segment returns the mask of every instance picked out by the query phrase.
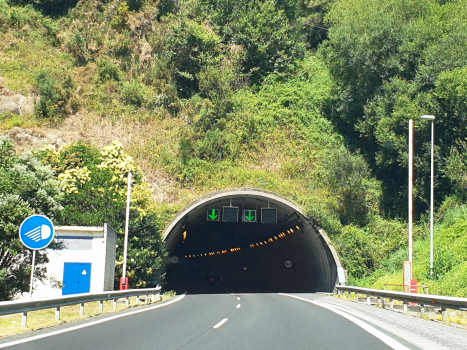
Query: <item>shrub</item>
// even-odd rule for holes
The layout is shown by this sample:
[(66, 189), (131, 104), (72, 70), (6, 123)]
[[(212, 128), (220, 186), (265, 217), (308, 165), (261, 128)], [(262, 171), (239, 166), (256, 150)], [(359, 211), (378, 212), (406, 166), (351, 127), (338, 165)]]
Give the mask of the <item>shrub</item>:
[[(23, 220), (34, 214), (40, 214), (48, 216), (56, 224), (62, 224), (62, 218), (61, 214), (62, 208), (58, 201), (60, 194), (61, 184), (54, 177), (51, 167), (42, 165), (34, 156), (28, 155), (20, 157), (15, 154), (14, 147), (8, 136), (1, 136), (0, 141), (0, 257), (0, 300), (7, 300), (12, 298), (18, 293), (29, 291), (29, 282), (31, 270), (31, 252), (24, 247), (18, 236), (19, 227)], [(44, 251), (39, 251), (36, 257), (35, 277), (41, 280), (45, 279), (45, 269), (42, 265), (48, 261)], [(51, 247), (58, 247), (53, 242)]]
[(104, 58), (105, 59), (101, 59), (98, 63), (98, 73), (100, 80), (104, 81), (113, 80), (117, 81), (118, 82), (122, 80), (122, 74), (119, 69), (117, 65), (108, 60)]
[(61, 83), (52, 75), (43, 70), (37, 75), (36, 80), (37, 88), (40, 96), (40, 100), (36, 105), (36, 112), (39, 118), (52, 119), (65, 117), (67, 114), (72, 112), (75, 107), (71, 99), (74, 88), (74, 83), (69, 75), (66, 76)]
[(140, 107), (144, 101), (143, 90), (143, 86), (136, 80), (134, 80), (130, 82), (125, 82), (122, 89), (122, 94), (123, 100), (125, 104), (134, 105)]

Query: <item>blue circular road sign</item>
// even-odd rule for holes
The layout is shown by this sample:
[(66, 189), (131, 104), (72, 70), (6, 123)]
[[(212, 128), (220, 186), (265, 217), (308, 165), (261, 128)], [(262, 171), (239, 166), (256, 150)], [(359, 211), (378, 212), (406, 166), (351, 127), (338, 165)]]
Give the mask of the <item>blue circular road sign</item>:
[(19, 234), (20, 239), (24, 245), (28, 248), (33, 250), (37, 250), (42, 249), (46, 247), (50, 244), (54, 237), (54, 227), (52, 221), (46, 217), (42, 215), (32, 215), (24, 220), (20, 227)]

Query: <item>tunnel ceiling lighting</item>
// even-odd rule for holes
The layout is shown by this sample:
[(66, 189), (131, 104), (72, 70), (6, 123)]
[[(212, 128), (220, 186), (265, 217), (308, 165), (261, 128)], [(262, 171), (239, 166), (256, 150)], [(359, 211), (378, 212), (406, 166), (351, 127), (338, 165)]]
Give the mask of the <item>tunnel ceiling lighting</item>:
[[(239, 247), (235, 247), (227, 250), (223, 250), (215, 252), (203, 253), (196, 255), (188, 255), (189, 258), (196, 257), (211, 256), (216, 255), (225, 254), (229, 252), (236, 252), (241, 250), (241, 248)], [(252, 248), (257, 247), (258, 247), (269, 244), (268, 243), (272, 243), (279, 238), (283, 238), (287, 236), (284, 232), (282, 232), (276, 236), (273, 236), (264, 241), (257, 243), (253, 243), (248, 246)], [(295, 232), (293, 228), (291, 228), (286, 232), (290, 234)], [(296, 225), (295, 227), (299, 230), (300, 230), (300, 226)], [(187, 257), (185, 254), (185, 258)]]
[(181, 243), (184, 243), (187, 237), (187, 231), (184, 231), (183, 234), (183, 242)]

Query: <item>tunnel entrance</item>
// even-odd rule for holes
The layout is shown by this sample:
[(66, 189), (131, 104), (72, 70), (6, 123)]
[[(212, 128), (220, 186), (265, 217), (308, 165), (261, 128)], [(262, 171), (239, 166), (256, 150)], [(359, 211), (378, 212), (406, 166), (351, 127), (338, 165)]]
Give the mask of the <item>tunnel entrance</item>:
[(298, 206), (284, 197), (274, 193), (255, 189), (244, 188), (214, 192), (198, 199), (182, 210), (169, 225), (163, 234), (169, 256), (167, 270), (167, 280), (169, 285), (183, 288), (192, 293), (214, 293), (223, 290), (231, 291), (300, 292), (330, 292), (334, 289), (337, 278), (337, 268), (341, 264), (325, 233), (316, 226), (311, 219), (307, 218)]

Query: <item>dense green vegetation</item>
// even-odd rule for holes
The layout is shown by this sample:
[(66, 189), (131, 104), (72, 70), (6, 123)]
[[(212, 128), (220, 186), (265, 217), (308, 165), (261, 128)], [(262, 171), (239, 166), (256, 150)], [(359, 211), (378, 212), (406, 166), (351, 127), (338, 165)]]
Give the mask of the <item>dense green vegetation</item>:
[[(42, 165), (33, 155), (17, 156), (12, 143), (7, 136), (0, 136), (0, 143), (0, 272), (0, 300), (6, 300), (13, 297), (16, 293), (28, 291), (31, 271), (32, 252), (24, 248), (18, 234), (19, 227), (25, 218), (34, 214), (40, 214), (45, 215), (58, 224), (63, 223), (60, 201), (60, 183), (54, 178), (52, 168)], [(35, 277), (41, 280), (45, 280), (45, 269), (39, 266), (48, 261), (46, 254), (42, 251), (38, 251), (36, 259), (39, 268), (35, 269)], [(51, 247), (60, 248), (59, 244), (53, 241)]]
[[(12, 91), (41, 95), (33, 122), (46, 127), (60, 127), (69, 116), (78, 114), (88, 128), (108, 120), (117, 131), (118, 125), (129, 125), (136, 140), (124, 144), (148, 178), (162, 177), (171, 183), (171, 197), (151, 206), (147, 203), (147, 222), (141, 223), (141, 237), (158, 225), (162, 228), (178, 209), (201, 194), (222, 188), (247, 186), (273, 190), (295, 201), (330, 234), (354, 283), (401, 283), (400, 269), (407, 254), (407, 120), (415, 119), (416, 139), (416, 180), (415, 277), (438, 292), (465, 296), (466, 255), (461, 234), (465, 219), (461, 214), (467, 197), (466, 121), (467, 103), (467, 46), (466, 0), (448, 1), (424, 0), (323, 0), (304, 2), (293, 0), (211, 0), (163, 1), (141, 0), (95, 2), (60, 0), (46, 1), (0, 0), (0, 75)], [(105, 180), (110, 176), (102, 166), (104, 154), (87, 144), (79, 143), (64, 148), (56, 156), (40, 154), (42, 161), (51, 165), (59, 179), (82, 174), (84, 167), (98, 179), (84, 181), (76, 194), (64, 189), (62, 201), (65, 224), (99, 224), (105, 212), (111, 215), (117, 228), (121, 229), (121, 217), (109, 211), (108, 202), (87, 197), (87, 192), (106, 187)], [(436, 195), (437, 225), (436, 277), (431, 281), (427, 272), (427, 213), (429, 193), (429, 124), (418, 119), (423, 114), (436, 114)], [(32, 124), (23, 117), (0, 115), (1, 128)], [(117, 191), (108, 198), (122, 205), (122, 194)], [(156, 237), (150, 250), (161, 255)], [(102, 214), (87, 214), (90, 207)], [(141, 284), (148, 277), (141, 274)]]

